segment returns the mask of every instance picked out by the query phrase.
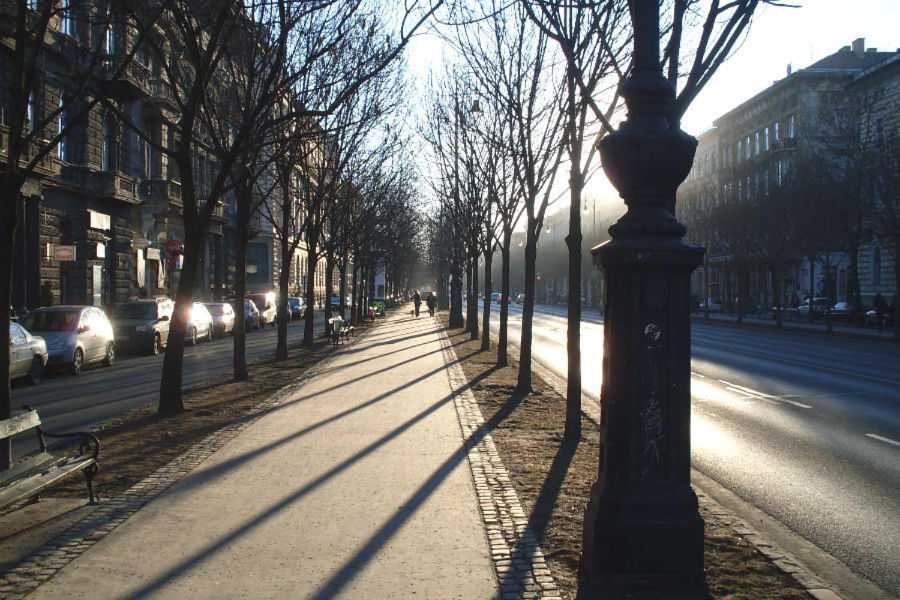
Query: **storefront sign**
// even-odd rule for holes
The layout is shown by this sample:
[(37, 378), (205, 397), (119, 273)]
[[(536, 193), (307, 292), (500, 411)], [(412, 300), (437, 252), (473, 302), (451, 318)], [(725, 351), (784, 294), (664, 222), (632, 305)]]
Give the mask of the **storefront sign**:
[(96, 249), (95, 254), (96, 258), (106, 258), (105, 248), (105, 244), (100, 242), (96, 243)]
[(157, 260), (157, 261), (161, 260), (160, 254), (160, 250), (157, 248), (146, 248), (146, 259), (149, 260)]
[(53, 258), (58, 261), (63, 262), (70, 262), (76, 260), (76, 246), (72, 245), (53, 245)]

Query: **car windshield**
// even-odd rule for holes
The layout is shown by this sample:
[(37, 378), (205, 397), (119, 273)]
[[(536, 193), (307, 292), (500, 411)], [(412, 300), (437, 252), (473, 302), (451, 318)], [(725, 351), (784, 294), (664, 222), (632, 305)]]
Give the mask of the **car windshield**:
[(139, 303), (127, 303), (120, 305), (117, 311), (117, 316), (122, 319), (129, 319), (152, 320), (157, 318), (157, 304), (149, 302), (141, 302)]
[(206, 307), (209, 312), (213, 315), (222, 315), (224, 312), (224, 305), (220, 304), (207, 304)]
[(23, 323), (26, 329), (35, 332), (60, 331), (73, 331), (77, 328), (80, 318), (80, 310), (63, 311), (61, 310), (55, 310), (51, 311), (37, 311), (30, 314), (24, 319)]
[(265, 295), (261, 294), (256, 294), (252, 295), (249, 295), (248, 298), (253, 301), (257, 308), (261, 309), (265, 308), (266, 304)]
[(299, 306), (301, 302), (299, 298), (289, 298), (288, 301), (289, 305), (293, 307)]

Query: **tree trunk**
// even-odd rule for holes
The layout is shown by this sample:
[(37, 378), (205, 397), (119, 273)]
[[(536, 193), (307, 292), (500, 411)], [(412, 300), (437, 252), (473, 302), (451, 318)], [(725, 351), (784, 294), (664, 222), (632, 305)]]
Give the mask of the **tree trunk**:
[(498, 336), (498, 343), (497, 366), (502, 367), (508, 366), (508, 316), (510, 293), (510, 257), (511, 231), (504, 231), (504, 236), (501, 251), (502, 262), (501, 267), (501, 293), (500, 314)]
[(278, 315), (276, 352), (276, 360), (286, 360), (288, 357), (288, 346), (287, 341), (288, 331), (288, 327), (291, 317), (289, 310), (287, 298), (288, 296), (289, 278), (293, 256), (290, 250), (290, 243), (286, 235), (283, 235), (281, 249), (281, 268), (279, 274)]
[(737, 323), (740, 324), (743, 322), (744, 312), (744, 269), (741, 263), (736, 263), (736, 284), (737, 306), (736, 308), (737, 312)]
[(773, 263), (773, 287), (774, 303), (776, 308), (775, 315), (777, 328), (783, 328), (783, 315), (784, 307), (782, 298), (783, 294), (781, 288), (781, 280), (782, 278), (781, 269), (778, 263)]
[(478, 308), (479, 293), (478, 258), (478, 253), (476, 248), (472, 254), (472, 265), (471, 269), (472, 277), (472, 281), (471, 285), (472, 291), (470, 299), (471, 315), (469, 330), (470, 334), (470, 340), (474, 341), (479, 339)]
[(701, 298), (704, 308), (704, 319), (708, 320), (710, 316), (709, 305), (710, 296), (709, 292), (708, 265), (708, 252), (704, 252), (703, 265), (703, 297)]
[(174, 415), (184, 411), (182, 392), (186, 314), (192, 308), (194, 287), (199, 266), (200, 250), (204, 237), (201, 232), (186, 235), (183, 264), (176, 295), (175, 304), (163, 365), (158, 412), (163, 415)]
[[(317, 248), (315, 243), (313, 242), (308, 244), (307, 264), (306, 299), (306, 311), (304, 325), (303, 346), (307, 348), (312, 348), (314, 344), (314, 320), (316, 299), (315, 296), (315, 272), (317, 264), (316, 255)], [(315, 239), (314, 235), (309, 238)]]
[[(16, 199), (6, 203), (0, 224), (0, 297), (4, 298), (0, 319), (0, 380), (4, 381), (2, 396), (0, 400), (0, 419), (5, 420), (11, 418), (12, 402), (10, 380), (10, 316), (9, 307), (11, 303), (12, 278), (16, 230), (18, 222), (17, 208), (18, 201), (21, 197), (20, 188), (4, 184), (3, 189), (6, 197)], [(8, 470), (13, 462), (11, 437), (0, 441), (0, 471)]]
[(521, 330), (519, 370), (516, 391), (522, 394), (530, 394), (532, 390), (532, 355), (531, 357), (533, 320), (535, 300), (536, 237), (530, 224), (526, 235), (525, 256), (525, 279), (524, 284), (525, 292)]
[[(360, 298), (358, 286), (358, 274), (360, 267), (354, 258), (354, 260), (352, 272), (351, 295), (351, 317), (354, 324), (360, 323), (362, 319), (360, 308)], [(354, 251), (354, 257), (359, 255)]]
[(491, 248), (484, 252), (485, 265), (484, 268), (484, 297), (481, 344), (480, 349), (485, 352), (490, 349), (490, 319), (491, 305), (492, 283), (492, 272), (491, 274), (493, 249)]
[[(570, 213), (569, 232), (566, 238), (568, 249), (568, 272), (567, 355), (568, 359), (567, 376), (566, 417), (564, 438), (573, 443), (581, 438), (581, 398), (582, 392), (581, 371), (580, 328), (582, 315), (581, 296), (582, 243), (581, 220), (581, 192), (583, 185), (580, 169), (581, 154), (580, 143), (576, 137), (569, 137), (575, 140), (570, 158)], [(572, 122), (570, 127), (574, 128), (574, 115), (570, 115)], [(571, 136), (576, 134), (573, 128)]]
[(815, 297), (815, 274), (814, 270), (815, 262), (815, 255), (811, 255), (809, 258), (809, 293), (808, 316), (808, 320), (811, 324), (814, 320), (815, 314), (815, 305), (814, 301)]
[(331, 250), (327, 250), (325, 257), (325, 297), (326, 309), (325, 313), (326, 323), (325, 327), (326, 335), (331, 335), (333, 326), (329, 323), (329, 319), (333, 316), (332, 312), (334, 308), (331, 304), (331, 300), (333, 293), (333, 274), (334, 270), (333, 253)]
[(448, 326), (451, 330), (464, 327), (464, 322), (462, 310), (462, 266), (461, 261), (455, 260), (451, 266), (450, 299), (450, 310)]
[(339, 308), (341, 317), (344, 318), (345, 312), (347, 308), (346, 305), (347, 269), (348, 255), (345, 250), (339, 269)]
[(235, 241), (236, 264), (235, 281), (236, 312), (239, 317), (240, 324), (236, 322), (233, 337), (233, 381), (246, 381), (249, 377), (246, 359), (246, 319), (244, 315), (243, 303), (246, 295), (246, 257), (249, 238), (249, 228), (251, 193), (251, 189), (240, 186), (237, 191), (237, 233)]
[(895, 291), (893, 300), (894, 312), (894, 341), (900, 342), (900, 235), (894, 235), (894, 264), (895, 286)]

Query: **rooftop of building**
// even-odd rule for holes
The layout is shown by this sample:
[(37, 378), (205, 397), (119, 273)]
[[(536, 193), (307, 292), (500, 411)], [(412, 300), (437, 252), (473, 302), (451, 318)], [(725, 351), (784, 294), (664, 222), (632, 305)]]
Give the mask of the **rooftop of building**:
[(717, 128), (722, 121), (738, 114), (745, 114), (751, 106), (777, 90), (807, 78), (829, 76), (852, 78), (877, 69), (881, 66), (900, 57), (900, 49), (893, 51), (879, 51), (875, 48), (865, 48), (865, 38), (858, 38), (849, 45), (842, 47), (835, 52), (818, 60), (806, 68), (795, 71), (788, 64), (786, 76), (767, 87), (714, 120), (714, 124)]

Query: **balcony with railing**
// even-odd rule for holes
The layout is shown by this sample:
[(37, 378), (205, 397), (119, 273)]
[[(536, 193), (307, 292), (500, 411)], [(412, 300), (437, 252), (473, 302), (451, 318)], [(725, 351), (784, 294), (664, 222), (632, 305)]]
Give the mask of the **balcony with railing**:
[(146, 101), (156, 105), (166, 106), (172, 109), (177, 109), (178, 107), (171, 84), (164, 79), (158, 77), (149, 80), (149, 94)]
[(135, 178), (118, 172), (98, 171), (85, 166), (77, 165), (63, 165), (60, 174), (60, 181), (68, 185), (76, 187), (86, 193), (95, 195), (101, 198), (118, 200), (132, 204), (139, 203)]
[[(49, 145), (50, 141), (40, 138), (32, 140), (21, 154), (19, 160), (19, 164), (21, 168), (25, 168), (30, 162), (34, 158)], [(42, 175), (53, 175), (58, 166), (53, 159), (53, 152), (52, 150), (44, 155), (35, 165), (35, 172)], [(8, 155), (11, 139), (9, 126), (0, 123), (0, 155), (5, 157)]]
[(183, 206), (180, 182), (172, 179), (153, 178), (145, 182), (148, 197), (150, 202), (157, 205), (161, 208), (176, 208), (180, 210)]
[(133, 100), (148, 96), (151, 92), (151, 75), (149, 67), (132, 57), (124, 56), (120, 54), (111, 54), (104, 58), (102, 64), (102, 79), (103, 92), (105, 96), (125, 101)]

